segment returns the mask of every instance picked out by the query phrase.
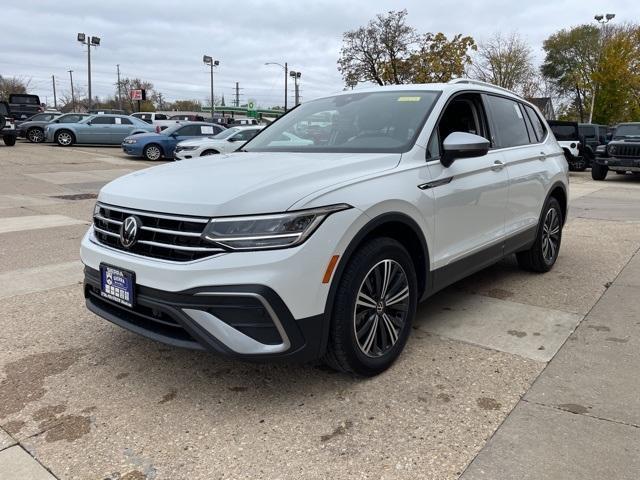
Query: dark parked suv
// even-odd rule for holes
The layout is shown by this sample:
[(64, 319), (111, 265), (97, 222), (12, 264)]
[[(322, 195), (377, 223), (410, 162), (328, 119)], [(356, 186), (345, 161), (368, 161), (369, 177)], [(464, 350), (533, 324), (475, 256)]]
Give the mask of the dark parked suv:
[(609, 170), (615, 171), (616, 173), (623, 174), (630, 172), (636, 175), (640, 175), (640, 122), (634, 123), (625, 123), (617, 125), (613, 133), (611, 141), (605, 146), (598, 147), (597, 152), (597, 156), (592, 167), (592, 178), (595, 180), (604, 180)]
[(586, 166), (590, 166), (596, 155), (596, 150), (598, 146), (605, 145), (607, 141), (608, 126), (604, 125), (584, 123), (579, 123), (578, 126), (583, 155), (588, 165)]
[(9, 94), (9, 101), (10, 111), (14, 119), (18, 122), (26, 120), (34, 115), (43, 111), (43, 107), (41, 106), (39, 97), (37, 95), (25, 94)]

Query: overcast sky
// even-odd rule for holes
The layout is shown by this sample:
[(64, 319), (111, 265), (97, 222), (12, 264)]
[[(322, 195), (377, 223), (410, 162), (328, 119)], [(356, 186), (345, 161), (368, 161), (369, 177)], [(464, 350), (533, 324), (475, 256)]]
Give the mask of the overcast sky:
[(87, 90), (86, 51), (75, 39), (78, 32), (101, 37), (101, 46), (92, 50), (93, 95), (113, 94), (116, 78), (116, 64), (120, 64), (121, 75), (149, 80), (168, 100), (195, 99), (206, 101), (209, 94), (209, 70), (202, 62), (203, 53), (220, 60), (215, 79), (215, 95), (224, 94), (226, 103), (230, 104), (235, 82), (240, 82), (242, 99), (255, 98), (263, 107), (283, 103), (283, 73), (278, 66), (264, 66), (265, 62), (288, 62), (291, 69), (302, 71), (301, 94), (305, 100), (342, 89), (343, 84), (336, 67), (343, 32), (365, 24), (378, 13), (407, 8), (409, 23), (421, 32), (443, 32), (448, 35), (459, 33), (470, 35), (480, 42), (496, 32), (518, 32), (531, 44), (538, 60), (542, 59), (541, 46), (543, 40), (557, 29), (591, 21), (595, 13), (616, 13), (615, 22), (640, 20), (640, 2), (636, 0), (542, 0), (530, 1), (496, 0), (473, 1), (453, 0), (392, 1), (372, 0), (301, 0), (171, 1), (22, 0), (2, 2), (2, 22), (0, 28), (0, 75), (31, 78), (31, 91), (52, 103), (52, 74), (56, 76), (58, 95), (69, 91), (69, 69), (74, 71), (74, 84)]

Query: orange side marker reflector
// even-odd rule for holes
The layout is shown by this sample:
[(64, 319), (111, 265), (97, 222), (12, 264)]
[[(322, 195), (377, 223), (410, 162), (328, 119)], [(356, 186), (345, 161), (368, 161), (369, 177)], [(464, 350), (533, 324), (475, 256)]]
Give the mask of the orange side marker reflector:
[(329, 283), (330, 280), (332, 276), (334, 270), (339, 258), (339, 255), (333, 255), (329, 262), (323, 278), (322, 283), (325, 284)]

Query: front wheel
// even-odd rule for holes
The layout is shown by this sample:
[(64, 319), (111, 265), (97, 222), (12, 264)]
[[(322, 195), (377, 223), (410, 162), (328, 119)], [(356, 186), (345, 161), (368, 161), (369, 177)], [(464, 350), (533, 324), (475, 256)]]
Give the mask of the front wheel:
[(202, 152), (201, 156), (207, 156), (219, 154), (220, 152), (216, 150), (210, 149), (211, 150), (206, 150)]
[(66, 130), (61, 130), (63, 131), (58, 131), (55, 135), (55, 140), (58, 145), (63, 147), (70, 146), (74, 143), (74, 137), (71, 132)]
[(162, 152), (159, 146), (155, 144), (151, 144), (144, 147), (143, 154), (144, 158), (151, 161), (155, 161), (160, 159), (162, 155)]
[(593, 163), (591, 171), (592, 179), (595, 180), (600, 181), (605, 179), (607, 175), (608, 171), (608, 167), (606, 165), (602, 165), (598, 163)]
[(27, 139), (32, 143), (39, 143), (43, 142), (45, 138), (44, 135), (44, 131), (40, 128), (38, 128), (34, 127), (29, 129), (26, 134)]
[(367, 377), (376, 375), (389, 368), (401, 353), (406, 343), (415, 314), (418, 294), (415, 268), (410, 256), (400, 243), (390, 238), (383, 237), (371, 240), (357, 250), (349, 261), (339, 281), (331, 317), (330, 336), (324, 361), (334, 369)]
[(557, 259), (561, 243), (562, 231), (564, 222), (562, 210), (559, 203), (556, 198), (550, 197), (545, 205), (542, 212), (537, 231), (536, 239), (530, 249), (516, 254), (517, 260), (520, 267), (526, 270), (543, 273), (550, 271)]

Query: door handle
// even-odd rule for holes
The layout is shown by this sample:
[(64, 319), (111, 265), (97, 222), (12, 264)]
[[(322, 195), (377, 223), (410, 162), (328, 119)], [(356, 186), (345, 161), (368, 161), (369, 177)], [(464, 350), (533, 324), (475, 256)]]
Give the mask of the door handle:
[(544, 161), (547, 159), (547, 155), (546, 152), (542, 151), (541, 150), (539, 160)]
[(500, 171), (504, 168), (505, 164), (501, 161), (499, 160), (495, 160), (492, 167), (491, 166), (491, 170), (496, 172)]

